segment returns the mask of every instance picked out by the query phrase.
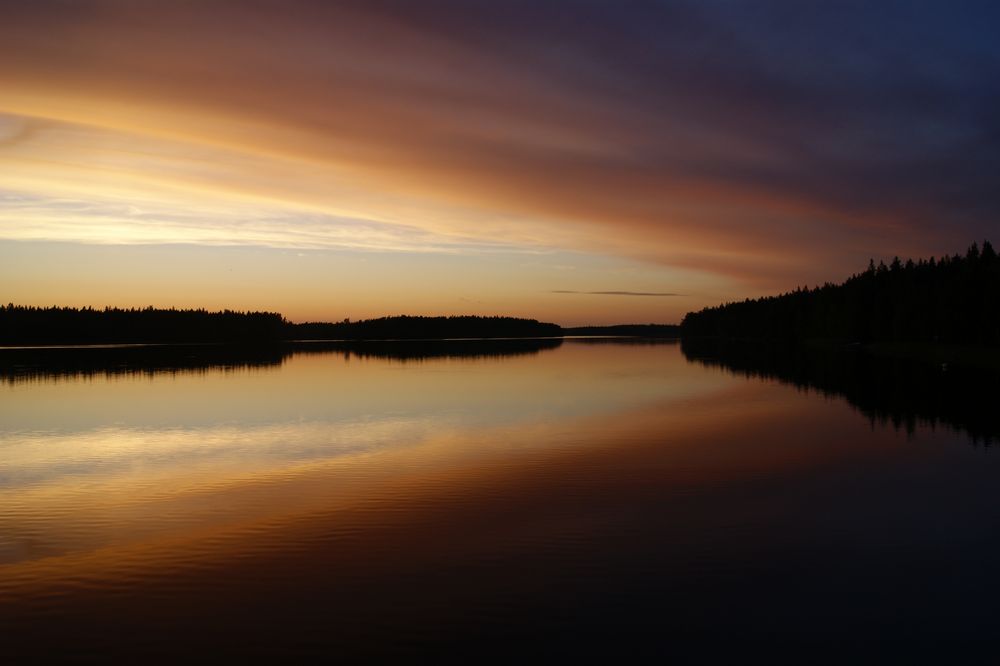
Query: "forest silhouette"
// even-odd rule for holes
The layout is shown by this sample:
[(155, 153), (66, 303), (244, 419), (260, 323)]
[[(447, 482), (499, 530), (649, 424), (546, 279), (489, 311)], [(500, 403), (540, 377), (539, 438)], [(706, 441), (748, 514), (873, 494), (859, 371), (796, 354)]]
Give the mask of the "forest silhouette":
[(435, 317), (403, 315), (351, 322), (347, 320), (335, 323), (320, 323), (286, 324), (284, 334), (287, 339), (305, 340), (426, 340), (456, 338), (499, 338), (558, 337), (562, 335), (562, 328), (555, 324), (544, 323), (531, 319), (497, 316), (461, 316)]
[(0, 345), (56, 345), (152, 343), (170, 344), (187, 343), (256, 343), (289, 340), (413, 340), (424, 339), (560, 337), (563, 331), (558, 325), (527, 319), (508, 317), (453, 316), (447, 317), (398, 316), (351, 322), (347, 319), (336, 323), (290, 323), (276, 312), (255, 312), (160, 309), (149, 307), (143, 309), (50, 307), (46, 308), (10, 304), (0, 307)]
[(890, 264), (870, 262), (868, 269), (839, 284), (828, 283), (814, 288), (802, 287), (782, 295), (732, 302), (686, 314), (680, 326), (647, 324), (566, 328), (532, 319), (498, 316), (393, 316), (357, 321), (291, 323), (277, 312), (208, 311), (204, 309), (35, 307), (10, 304), (0, 307), (0, 346), (154, 343), (254, 343), (293, 340), (409, 340), (558, 337), (569, 335), (751, 339), (779, 341), (827, 341), (861, 343), (909, 343), (1000, 348), (1000, 258), (988, 240), (981, 247), (974, 243), (964, 255), (905, 261), (895, 258)]
[(241, 312), (229, 310), (210, 312), (204, 309), (112, 308), (31, 307), (10, 304), (0, 307), (0, 344), (11, 345), (170, 343), (273, 341), (282, 339), (286, 324), (281, 314), (269, 312)]
[(681, 325), (682, 337), (759, 339), (780, 341), (831, 340), (862, 343), (903, 342), (965, 345), (1000, 346), (1000, 258), (987, 240), (981, 248), (974, 243), (965, 254), (903, 262), (897, 257), (890, 264), (870, 262), (868, 269), (837, 285), (828, 283), (814, 288), (803, 287), (781, 295), (728, 303), (686, 314)]

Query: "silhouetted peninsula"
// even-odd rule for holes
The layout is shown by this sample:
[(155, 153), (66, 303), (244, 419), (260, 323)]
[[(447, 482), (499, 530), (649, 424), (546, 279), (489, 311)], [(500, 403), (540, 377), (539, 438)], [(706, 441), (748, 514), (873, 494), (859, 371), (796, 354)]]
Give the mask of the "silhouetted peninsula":
[(687, 314), (681, 325), (682, 337), (795, 341), (820, 340), (870, 344), (955, 345), (989, 347), (1000, 347), (1000, 259), (988, 240), (981, 248), (974, 243), (965, 255), (904, 262), (897, 257), (888, 265), (870, 263), (869, 268), (838, 285), (828, 284), (814, 288), (800, 288), (782, 295), (730, 303)]
[(335, 323), (321, 323), (285, 324), (285, 339), (302, 340), (418, 340), (476, 338), (505, 338), (558, 337), (562, 335), (562, 329), (558, 325), (535, 320), (509, 317), (453, 316), (429, 317), (404, 315), (351, 322), (347, 320)]

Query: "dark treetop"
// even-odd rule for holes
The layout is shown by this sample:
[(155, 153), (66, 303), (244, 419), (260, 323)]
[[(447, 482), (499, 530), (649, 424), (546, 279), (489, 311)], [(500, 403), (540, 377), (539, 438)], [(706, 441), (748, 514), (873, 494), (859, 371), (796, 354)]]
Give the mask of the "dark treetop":
[(203, 309), (189, 310), (147, 308), (143, 309), (50, 307), (44, 308), (10, 305), (0, 307), (0, 344), (11, 345), (142, 343), (245, 342), (282, 339), (285, 324), (281, 314), (269, 312), (241, 312), (233, 311), (209, 312)]
[(48, 345), (71, 344), (260, 342), (287, 340), (408, 340), (458, 338), (505, 338), (560, 337), (563, 330), (557, 325), (529, 319), (469, 316), (431, 317), (398, 316), (353, 322), (292, 324), (278, 313), (163, 309), (73, 308), (60, 307), (38, 308), (10, 305), (0, 307), (0, 345)]
[(468, 316), (429, 317), (404, 315), (352, 322), (348, 320), (336, 323), (310, 323), (285, 325), (287, 339), (366, 340), (472, 338), (496, 338), (557, 337), (562, 335), (562, 329), (556, 324), (538, 322), (538, 320), (496, 316), (490, 317)]
[(889, 265), (871, 263), (868, 269), (838, 285), (828, 284), (814, 288), (801, 288), (782, 295), (726, 304), (687, 314), (681, 325), (683, 336), (780, 340), (839, 340), (864, 343), (879, 342), (896, 343), (900, 342), (1000, 346), (1000, 259), (988, 241), (981, 249), (974, 243), (964, 256), (901, 262), (898, 257)]

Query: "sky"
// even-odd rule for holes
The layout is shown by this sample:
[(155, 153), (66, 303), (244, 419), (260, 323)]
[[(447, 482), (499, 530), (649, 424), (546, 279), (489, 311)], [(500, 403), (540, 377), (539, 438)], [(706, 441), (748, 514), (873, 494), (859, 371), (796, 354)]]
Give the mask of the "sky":
[(713, 304), (843, 279), (876, 260), (958, 253), (974, 241), (1000, 237), (1000, 125), (1000, 5), (994, 2), (693, 0), (688, 2), (305, 1), (0, 0), (0, 301), (34, 305), (203, 307), (280, 311), (293, 321), (354, 319), (395, 314), (506, 314), (567, 324), (677, 323), (685, 312)]

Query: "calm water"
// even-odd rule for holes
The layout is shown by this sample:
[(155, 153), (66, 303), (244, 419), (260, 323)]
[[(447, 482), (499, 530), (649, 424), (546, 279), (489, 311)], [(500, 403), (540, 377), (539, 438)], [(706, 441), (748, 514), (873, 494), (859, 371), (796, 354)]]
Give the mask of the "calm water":
[(174, 660), (202, 655), (457, 656), (504, 659), (657, 656), (704, 660), (771, 656), (798, 660), (985, 657), (993, 641), (1000, 588), (1000, 455), (983, 441), (996, 434), (983, 406), (996, 397), (988, 380), (966, 398), (947, 372), (833, 364), (822, 372), (807, 364), (742, 359), (671, 344), (615, 344), (572, 341), (336, 346), (248, 352), (207, 348), (4, 353), (0, 386), (0, 655), (40, 658)]

